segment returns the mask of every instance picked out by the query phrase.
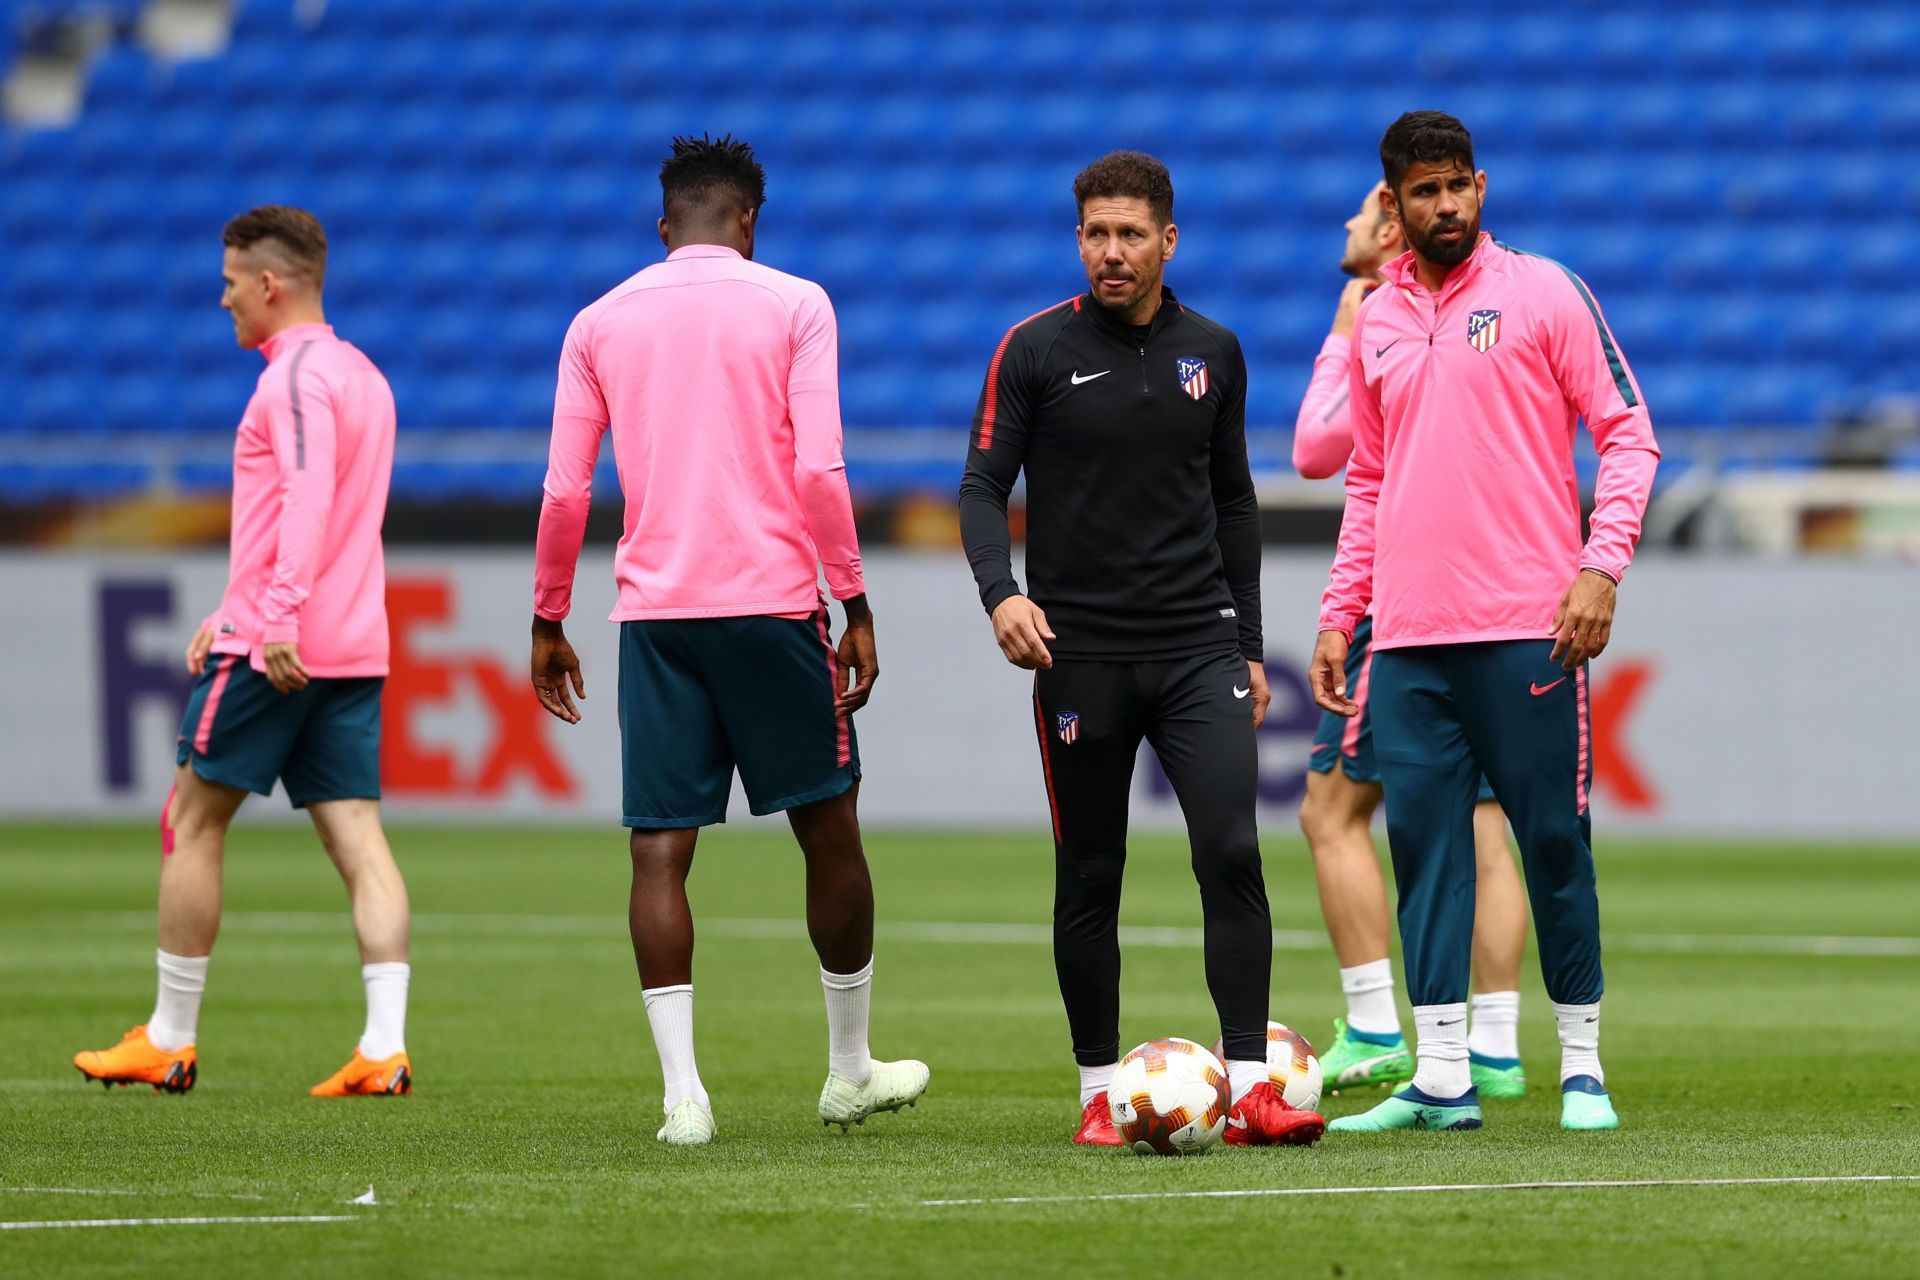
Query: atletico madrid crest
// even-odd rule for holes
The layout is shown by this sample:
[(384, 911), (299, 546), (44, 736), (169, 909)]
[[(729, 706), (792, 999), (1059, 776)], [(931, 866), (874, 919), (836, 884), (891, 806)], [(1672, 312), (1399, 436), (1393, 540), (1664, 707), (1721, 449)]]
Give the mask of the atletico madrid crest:
[(1181, 387), (1188, 395), (1197, 400), (1205, 396), (1209, 388), (1206, 362), (1202, 359), (1186, 357), (1177, 359), (1177, 374)]
[(1076, 741), (1079, 733), (1079, 716), (1075, 713), (1059, 713), (1056, 717), (1057, 734), (1064, 744), (1071, 745)]
[(1481, 353), (1485, 353), (1499, 340), (1501, 312), (1497, 310), (1479, 310), (1469, 313), (1467, 334), (1470, 344)]

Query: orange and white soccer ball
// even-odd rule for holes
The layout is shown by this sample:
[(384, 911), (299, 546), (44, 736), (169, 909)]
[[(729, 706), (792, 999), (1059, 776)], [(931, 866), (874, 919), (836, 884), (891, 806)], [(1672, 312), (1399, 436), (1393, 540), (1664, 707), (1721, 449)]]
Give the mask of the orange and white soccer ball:
[[(1281, 1023), (1269, 1021), (1267, 1025), (1267, 1061), (1270, 1081), (1288, 1104), (1296, 1109), (1316, 1111), (1323, 1093), (1323, 1074), (1321, 1065), (1311, 1045), (1304, 1036)], [(1223, 1043), (1217, 1040), (1212, 1052), (1221, 1062), (1225, 1062)]]
[(1139, 1154), (1181, 1155), (1198, 1154), (1221, 1140), (1230, 1102), (1225, 1068), (1214, 1055), (1194, 1041), (1173, 1037), (1143, 1043), (1121, 1058), (1108, 1090), (1110, 1117), (1124, 1144)]

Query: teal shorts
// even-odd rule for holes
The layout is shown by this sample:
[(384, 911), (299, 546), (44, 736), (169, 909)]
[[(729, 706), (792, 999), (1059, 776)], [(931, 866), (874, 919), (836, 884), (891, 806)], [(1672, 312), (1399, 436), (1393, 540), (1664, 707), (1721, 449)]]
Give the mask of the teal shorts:
[(762, 616), (627, 621), (620, 624), (619, 709), (622, 742), (624, 826), (647, 829), (699, 827), (724, 821), (733, 775), (737, 769), (752, 812), (762, 816), (842, 795), (862, 774), (851, 718), (834, 714), (834, 702), (841, 677), (824, 607), (805, 620)]
[[(1309, 771), (1329, 774), (1337, 762), (1347, 778), (1357, 783), (1380, 784), (1381, 776), (1374, 753), (1370, 691), (1371, 617), (1363, 617), (1356, 626), (1351, 639), (1345, 672), (1348, 696), (1359, 705), (1359, 713), (1351, 719), (1323, 710), (1309, 757)], [(1478, 800), (1484, 803), (1497, 799), (1484, 774), (1479, 781)]]
[(378, 799), (382, 677), (314, 678), (300, 691), (282, 694), (241, 655), (212, 655), (192, 690), (181, 725), (176, 758), (205, 780), (267, 796), (279, 780), (295, 808), (340, 799)]

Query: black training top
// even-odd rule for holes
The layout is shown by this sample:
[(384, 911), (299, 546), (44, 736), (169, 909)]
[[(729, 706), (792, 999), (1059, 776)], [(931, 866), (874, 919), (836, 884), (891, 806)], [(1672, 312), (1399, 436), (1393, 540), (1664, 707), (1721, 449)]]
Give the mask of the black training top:
[(1013, 327), (993, 355), (975, 418), (959, 500), (961, 535), (987, 611), (1021, 590), (1012, 573), (1006, 502), (1023, 466), (1027, 476), (1027, 590), (1058, 637), (1047, 646), (1055, 656), (1095, 659), (1167, 659), (1235, 645), (1251, 661), (1262, 656), (1259, 516), (1245, 443), (1246, 366), (1234, 333), (1182, 306), (1169, 289), (1149, 326), (1131, 326), (1112, 316), (1089, 294), (1058, 304)]

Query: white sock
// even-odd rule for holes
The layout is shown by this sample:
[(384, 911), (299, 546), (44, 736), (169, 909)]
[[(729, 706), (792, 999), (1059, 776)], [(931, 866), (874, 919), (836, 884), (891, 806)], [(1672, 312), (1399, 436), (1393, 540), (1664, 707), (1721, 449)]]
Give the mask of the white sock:
[(198, 1013), (203, 995), (210, 956), (184, 957), (157, 950), (158, 989), (155, 1008), (147, 1023), (148, 1038), (156, 1048), (167, 1052), (182, 1049), (196, 1042)]
[(1555, 1016), (1562, 1053), (1560, 1078), (1562, 1083), (1573, 1076), (1587, 1075), (1604, 1085), (1604, 1076), (1598, 1053), (1600, 1004), (1596, 1003), (1575, 1005), (1556, 1003), (1552, 1005)]
[(871, 1075), (872, 1061), (869, 1050), (868, 1035), (873, 963), (872, 958), (854, 974), (839, 975), (822, 968), (820, 972), (827, 1010), (829, 1037), (829, 1065), (832, 1072), (856, 1084), (865, 1084)]
[(665, 1081), (664, 1108), (668, 1113), (689, 1097), (705, 1106), (710, 1106), (709, 1097), (698, 1077), (693, 1049), (693, 987), (687, 984), (643, 990), (643, 998)]
[(1268, 1065), (1265, 1061), (1231, 1061), (1227, 1063), (1229, 1083), (1230, 1101), (1236, 1104), (1253, 1086), (1270, 1080)]
[(1474, 993), (1469, 1000), (1470, 1012), (1469, 1045), (1471, 1053), (1488, 1058), (1519, 1059), (1517, 1038), (1520, 996), (1517, 991)]
[(1394, 996), (1394, 983), (1389, 959), (1382, 959), (1340, 970), (1341, 986), (1347, 998), (1347, 1023), (1353, 1030), (1372, 1035), (1399, 1035), (1401, 1028)]
[(1416, 1053), (1416, 1071), (1411, 1084), (1436, 1099), (1451, 1099), (1464, 1094), (1471, 1086), (1466, 1029), (1467, 1005), (1463, 1002), (1438, 1005), (1415, 1006), (1413, 1010), (1417, 1036)]
[(367, 1020), (358, 1048), (362, 1056), (376, 1062), (405, 1051), (404, 1035), (411, 964), (404, 962), (382, 962), (363, 965), (362, 972), (367, 1004)]
[(1115, 1062), (1097, 1066), (1078, 1066), (1080, 1081), (1080, 1105), (1083, 1111), (1096, 1095), (1107, 1092), (1118, 1064)]

